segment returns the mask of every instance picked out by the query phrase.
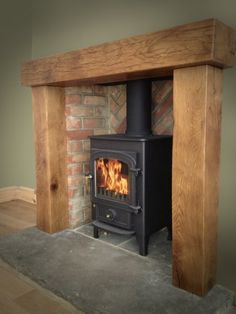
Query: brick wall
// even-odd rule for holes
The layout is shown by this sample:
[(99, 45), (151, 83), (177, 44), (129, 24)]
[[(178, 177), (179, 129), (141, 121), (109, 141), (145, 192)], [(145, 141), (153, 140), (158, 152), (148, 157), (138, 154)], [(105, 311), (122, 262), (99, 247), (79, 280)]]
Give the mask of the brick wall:
[[(154, 81), (152, 84), (152, 129), (154, 134), (172, 134), (173, 130), (173, 117), (172, 113), (173, 95), (173, 80), (162, 80), (160, 81)], [(110, 129), (111, 133), (124, 133), (126, 128), (126, 90), (125, 85), (110, 86), (108, 90), (109, 95), (110, 115)]]
[[(117, 85), (108, 87), (98, 86), (85, 86), (65, 88), (66, 100), (66, 108), (65, 112), (66, 118), (67, 146), (67, 163), (68, 185), (70, 224), (72, 228), (90, 221), (91, 219), (91, 208), (89, 191), (86, 191), (84, 179), (84, 174), (89, 172), (89, 152), (90, 146), (88, 136), (93, 135), (113, 133), (124, 133), (126, 128), (126, 89), (125, 85)], [(152, 107), (153, 105), (152, 124), (154, 134), (172, 134), (173, 122), (172, 112), (173, 94), (172, 80), (153, 81), (152, 95), (153, 97)]]
[(107, 87), (91, 86), (81, 86), (79, 87), (75, 87), (65, 88), (65, 96), (66, 108), (65, 112), (66, 118), (67, 146), (67, 165), (68, 187), (70, 222), (70, 227), (75, 227), (91, 220), (91, 213), (90, 196), (88, 191), (86, 191), (84, 179), (84, 174), (89, 172), (89, 154), (90, 144), (87, 136), (108, 133), (109, 128), (108, 117), (109, 117), (108, 106)]

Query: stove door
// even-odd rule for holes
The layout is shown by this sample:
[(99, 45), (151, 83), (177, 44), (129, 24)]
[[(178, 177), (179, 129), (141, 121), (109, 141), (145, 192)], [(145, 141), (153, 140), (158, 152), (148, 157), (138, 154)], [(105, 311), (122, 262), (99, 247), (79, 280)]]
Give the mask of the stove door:
[(136, 172), (133, 170), (136, 169), (136, 153), (132, 152), (109, 151), (105, 150), (97, 150), (92, 150), (91, 167), (93, 174), (92, 194), (92, 198), (109, 201), (134, 206), (136, 205)]

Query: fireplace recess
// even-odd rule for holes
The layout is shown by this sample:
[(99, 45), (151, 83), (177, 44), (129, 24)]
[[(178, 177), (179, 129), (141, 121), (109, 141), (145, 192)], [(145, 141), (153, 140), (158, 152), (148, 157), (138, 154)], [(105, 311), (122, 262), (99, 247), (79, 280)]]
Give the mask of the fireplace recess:
[(94, 233), (96, 239), (99, 235), (99, 229), (105, 230), (116, 233), (130, 235), (135, 233), (139, 248), (139, 253), (146, 256), (148, 249), (148, 242), (150, 234), (167, 226), (169, 234), (168, 238), (171, 239), (171, 175), (172, 153), (172, 137), (152, 135), (151, 128), (151, 80), (137, 80), (127, 82), (127, 130), (125, 134), (91, 136), (91, 173), (89, 177), (91, 180), (91, 190), (92, 210)]

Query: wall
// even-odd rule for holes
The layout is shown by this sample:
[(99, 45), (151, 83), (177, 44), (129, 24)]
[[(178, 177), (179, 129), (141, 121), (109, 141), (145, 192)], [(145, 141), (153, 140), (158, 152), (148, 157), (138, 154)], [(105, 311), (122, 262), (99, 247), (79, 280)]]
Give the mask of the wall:
[(215, 17), (220, 19), (227, 24), (234, 26), (236, 22), (234, 9), (236, 5), (234, 0), (201, 0), (197, 1), (191, 0), (110, 0), (70, 0), (65, 2), (64, 0), (43, 0), (39, 1), (33, 0), (33, 57), (36, 58), (62, 52), (98, 44), (104, 42), (111, 41), (134, 35), (138, 35), (147, 32), (151, 32), (194, 21), (211, 17)]
[(236, 68), (225, 70), (224, 83), (224, 92), (222, 114), (222, 136), (221, 157), (220, 196), (219, 227), (219, 250), (218, 259), (219, 263), (218, 276), (218, 281), (230, 287), (236, 291), (236, 272), (235, 268), (236, 262), (236, 251), (234, 242), (236, 238), (236, 195), (235, 191), (236, 183), (236, 167), (235, 163), (236, 157), (236, 142), (235, 138), (236, 132), (236, 125), (235, 121), (236, 117)]
[(31, 0), (16, 1), (10, 0), (1, 1), (0, 14), (0, 38), (1, 44), (0, 55), (0, 67), (1, 71), (0, 80), (0, 141), (1, 145), (0, 170), (0, 188), (4, 187), (17, 185), (30, 187), (34, 187), (34, 161), (32, 131), (31, 94), (29, 89), (20, 86), (20, 66), (22, 62), (31, 58)]
[(87, 136), (102, 134), (107, 134), (109, 131), (108, 120), (109, 112), (107, 87), (99, 86), (80, 86), (78, 87), (71, 87), (65, 88), (65, 97), (66, 109), (65, 107), (66, 121), (67, 147), (67, 177), (68, 193), (69, 223), (72, 228), (91, 221), (91, 207), (89, 187), (86, 187), (84, 176), (85, 173), (89, 173), (89, 157), (90, 143)]

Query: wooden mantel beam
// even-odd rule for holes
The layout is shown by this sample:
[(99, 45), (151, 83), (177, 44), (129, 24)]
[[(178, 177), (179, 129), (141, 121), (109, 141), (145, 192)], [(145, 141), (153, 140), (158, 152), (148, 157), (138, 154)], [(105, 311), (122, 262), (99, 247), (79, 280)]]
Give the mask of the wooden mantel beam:
[(236, 47), (236, 32), (216, 19), (209, 19), (203, 21), (191, 23), (166, 30), (128, 38), (88, 48), (57, 55), (28, 62), (23, 65), (21, 81), (23, 85), (32, 86), (52, 85), (57, 86), (70, 86), (83, 83), (88, 83), (90, 84), (123, 81), (129, 79), (160, 76), (172, 74), (173, 70), (178, 68), (201, 65), (213, 65), (221, 68), (233, 66)]

